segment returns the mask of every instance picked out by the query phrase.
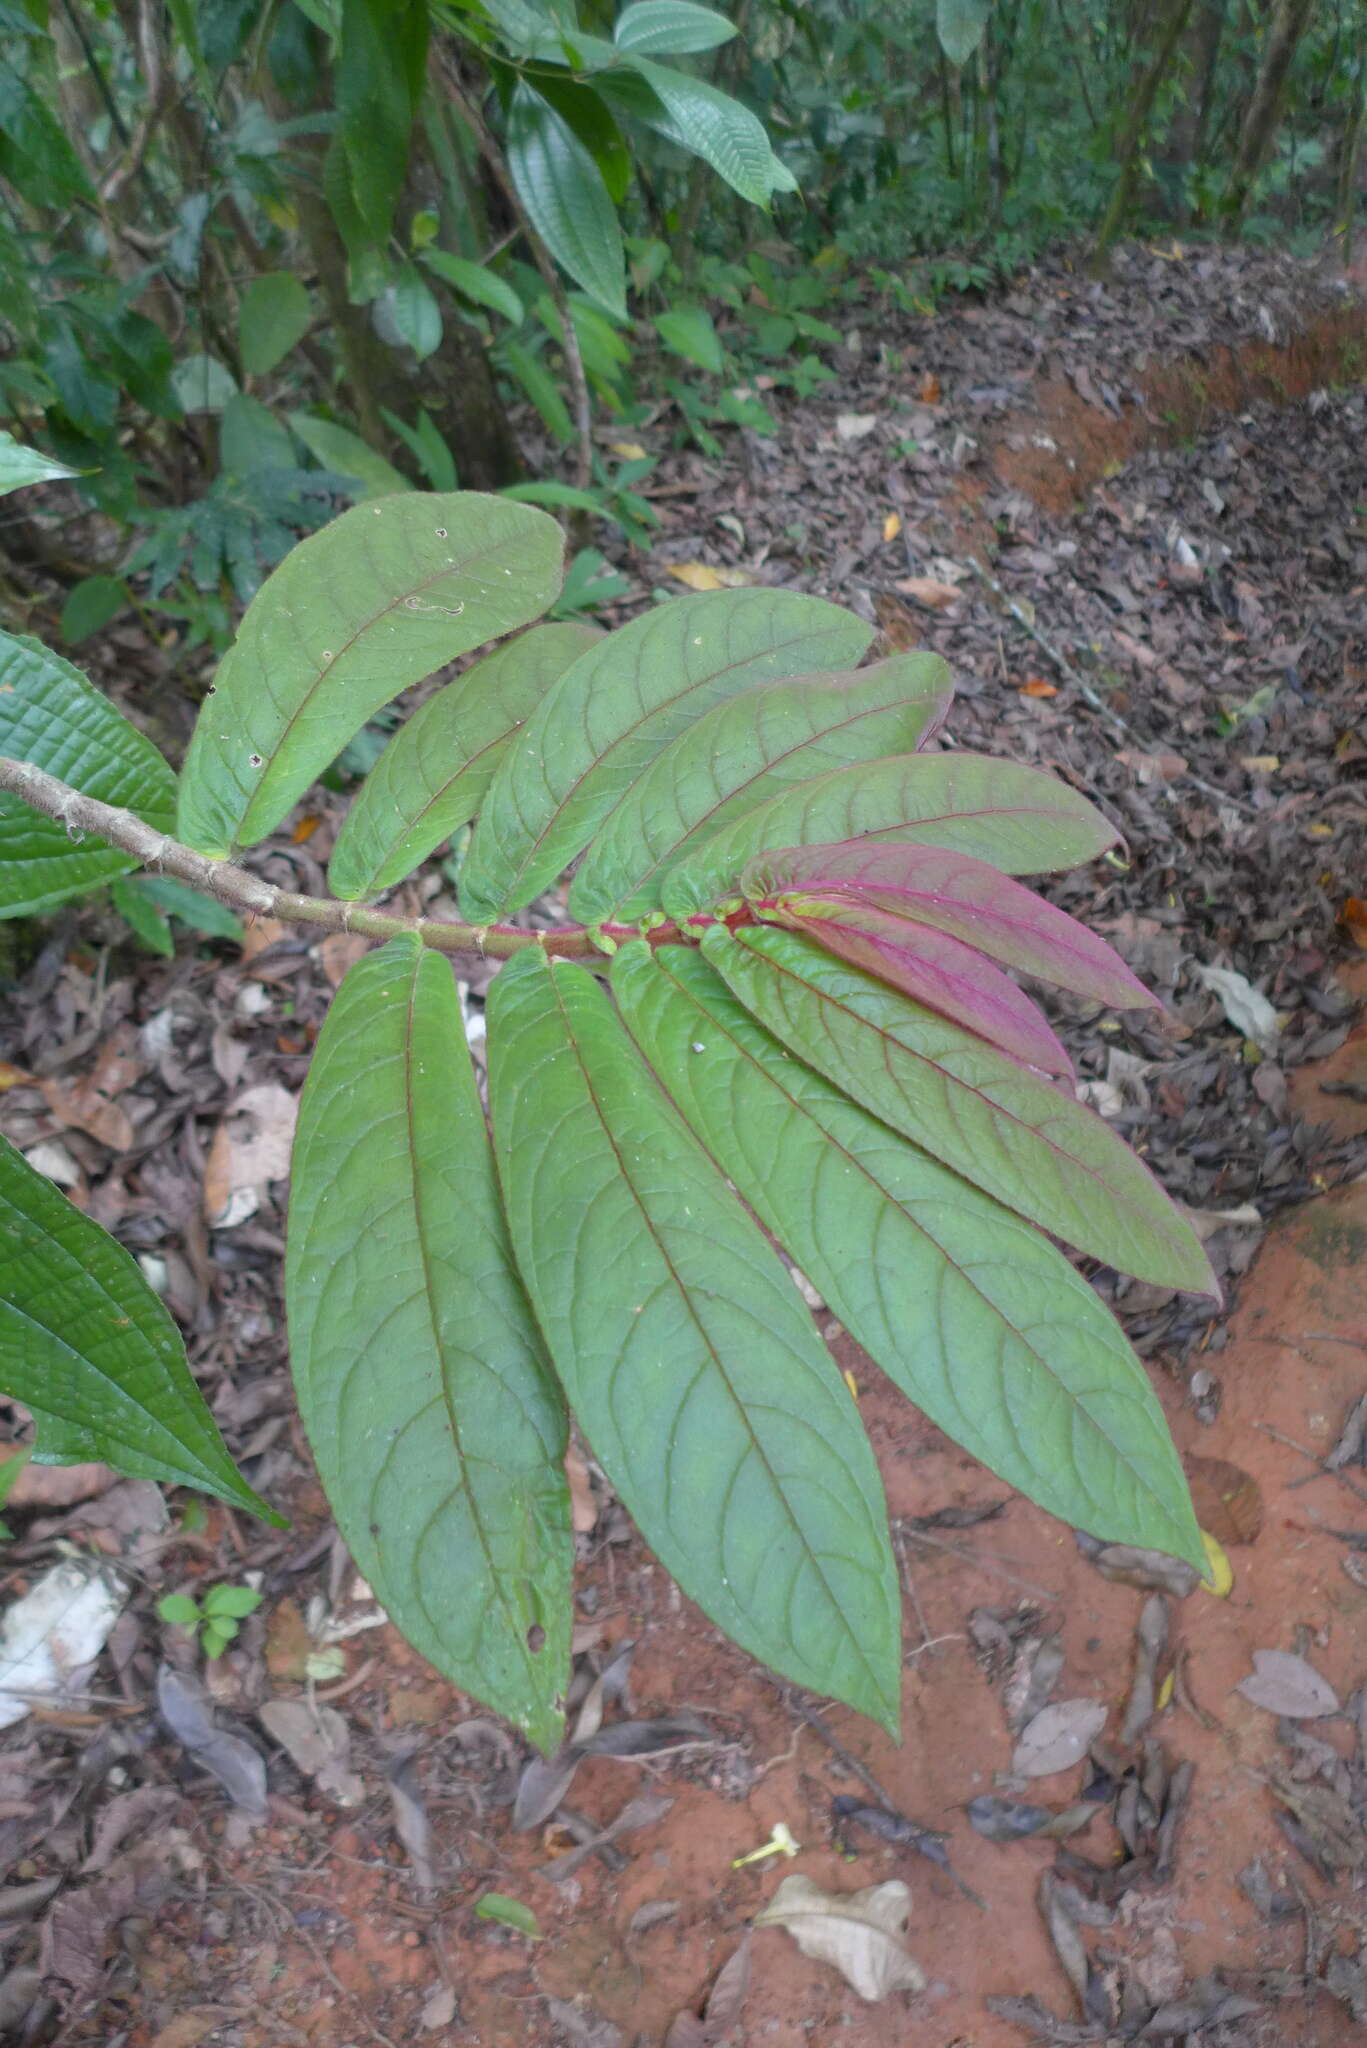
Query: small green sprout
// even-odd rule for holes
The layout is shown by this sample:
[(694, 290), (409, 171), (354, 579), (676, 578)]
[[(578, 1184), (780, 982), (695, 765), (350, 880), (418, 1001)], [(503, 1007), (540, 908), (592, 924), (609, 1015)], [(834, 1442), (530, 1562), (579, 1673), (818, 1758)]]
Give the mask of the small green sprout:
[(157, 1603), (157, 1613), (163, 1621), (185, 1628), (198, 1637), (206, 1657), (211, 1660), (219, 1659), (238, 1632), (240, 1620), (254, 1612), (261, 1605), (262, 1593), (248, 1586), (220, 1584), (208, 1589), (201, 1602), (187, 1594), (176, 1593), (165, 1596)]

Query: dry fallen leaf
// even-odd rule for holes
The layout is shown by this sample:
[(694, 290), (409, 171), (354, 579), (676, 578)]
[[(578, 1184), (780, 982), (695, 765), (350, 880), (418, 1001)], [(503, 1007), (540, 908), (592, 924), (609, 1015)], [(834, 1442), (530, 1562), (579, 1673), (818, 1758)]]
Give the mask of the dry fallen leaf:
[(642, 444), (632, 441), (613, 441), (608, 444), (610, 451), (625, 460), (640, 460), (647, 459), (647, 451)]
[(921, 1992), (927, 1979), (904, 1945), (912, 1898), (907, 1884), (895, 1879), (848, 1894), (827, 1893), (805, 1876), (793, 1874), (783, 1880), (768, 1907), (756, 1916), (754, 1926), (778, 1926), (789, 1933), (806, 1956), (836, 1966), (859, 1996), (869, 2002), (878, 2002), (898, 1990)]
[(902, 529), (902, 521), (900, 515), (895, 512), (890, 512), (885, 518), (882, 531), (882, 536), (885, 543), (890, 542), (898, 537)]
[(1048, 699), (1058, 695), (1058, 687), (1041, 678), (1031, 676), (1020, 687), (1019, 694), (1030, 699)]
[(916, 602), (929, 609), (941, 609), (956, 601), (961, 593), (955, 584), (935, 578), (913, 576), (897, 580), (894, 586), (897, 591), (911, 597)]
[(841, 441), (856, 441), (864, 438), (875, 430), (879, 421), (879, 415), (875, 413), (867, 414), (843, 413), (836, 417), (836, 432)]
[(1236, 1690), (1253, 1703), (1278, 1716), (1296, 1719), (1312, 1719), (1337, 1713), (1341, 1704), (1334, 1689), (1305, 1659), (1293, 1653), (1275, 1650), (1257, 1650), (1253, 1653), (1255, 1672), (1239, 1683)]
[(264, 1201), (270, 1183), (288, 1178), (298, 1100), (276, 1082), (251, 1087), (240, 1096), (214, 1135), (205, 1167), (204, 1196), (207, 1217), (213, 1228), (229, 1228), (248, 1220)]
[(1199, 1525), (1222, 1545), (1253, 1544), (1261, 1530), (1263, 1518), (1262, 1496), (1257, 1481), (1240, 1467), (1224, 1459), (1190, 1456), (1184, 1461)]
[(366, 1792), (362, 1781), (349, 1767), (350, 1731), (343, 1717), (333, 1708), (306, 1700), (277, 1698), (266, 1701), (258, 1711), (258, 1717), (272, 1739), (286, 1751), (299, 1770), (316, 1781), (320, 1790), (342, 1807), (359, 1806)]
[(697, 562), (667, 565), (667, 573), (694, 591), (709, 592), (723, 589), (749, 587), (757, 582), (757, 577), (749, 571)]
[(1227, 1019), (1242, 1036), (1269, 1052), (1276, 1050), (1280, 1028), (1278, 1016), (1270, 1001), (1241, 974), (1233, 970), (1197, 964), (1193, 970), (1197, 979), (1217, 996)]
[(1041, 1777), (1065, 1771), (1080, 1761), (1107, 1721), (1108, 1709), (1104, 1702), (1077, 1698), (1047, 1705), (1024, 1727), (1013, 1754), (1011, 1769), (1015, 1775), (1030, 1778)]
[(1367, 949), (1367, 899), (1349, 896), (1344, 902), (1339, 919), (1359, 948)]

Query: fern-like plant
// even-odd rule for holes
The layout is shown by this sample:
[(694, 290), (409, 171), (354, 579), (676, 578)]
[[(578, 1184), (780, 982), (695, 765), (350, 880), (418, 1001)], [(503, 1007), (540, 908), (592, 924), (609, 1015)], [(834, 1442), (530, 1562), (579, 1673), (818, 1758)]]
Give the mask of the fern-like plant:
[[(907, 652), (861, 667), (872, 629), (813, 596), (756, 588), (677, 598), (605, 636), (582, 624), (533, 625), (560, 589), (563, 537), (546, 514), (502, 498), (411, 495), (366, 502), (296, 548), (257, 595), (205, 701), (169, 819), (170, 771), (73, 669), (27, 640), (0, 645), (6, 908), (39, 909), (143, 862), (244, 910), (377, 937), (333, 1000), (302, 1099), (291, 1192), (286, 1287), (294, 1383), (321, 1477), (356, 1561), (401, 1629), (443, 1671), (545, 1747), (558, 1740), (570, 1656), (572, 1536), (563, 1460), (571, 1415), (663, 1566), (722, 1629), (771, 1668), (899, 1728), (900, 1606), (879, 1475), (857, 1411), (775, 1244), (815, 1283), (845, 1327), (914, 1403), (989, 1467), (1069, 1524), (1204, 1563), (1183, 1476), (1150, 1383), (1115, 1322), (1053, 1240), (1158, 1284), (1216, 1292), (1195, 1234), (1116, 1133), (1076, 1099), (1066, 1052), (1015, 976), (1051, 983), (1123, 1012), (1152, 1002), (1111, 949), (1011, 877), (1089, 862), (1118, 835), (1072, 788), (1029, 767), (937, 745), (952, 687), (939, 657)], [(44, 1277), (89, 1225), (11, 1152), (0, 1172), (21, 1237), (0, 1272), (0, 1380), (40, 1414), (39, 1455), (101, 1454), (243, 1498), (176, 1368), (131, 1324), (114, 1333), (95, 1305), (79, 1328)], [(499, 641), (402, 724), (355, 799), (332, 851), (329, 899), (290, 896), (242, 866), (369, 717), (438, 667)], [(458, 883), (462, 924), (412, 918), (375, 902), (473, 820)], [(488, 1120), (448, 955), (478, 951), (505, 961), (487, 998)], [(532, 929), (526, 912), (570, 873), (565, 921)], [(47, 1391), (31, 1369), (36, 1297), (52, 1333)]]

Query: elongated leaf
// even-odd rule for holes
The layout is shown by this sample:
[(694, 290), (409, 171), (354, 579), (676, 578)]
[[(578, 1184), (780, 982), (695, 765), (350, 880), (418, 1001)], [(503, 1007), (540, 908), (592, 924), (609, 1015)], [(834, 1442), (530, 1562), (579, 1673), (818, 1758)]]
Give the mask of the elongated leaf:
[(947, 666), (934, 654), (898, 654), (865, 670), (757, 684), (705, 712), (637, 777), (595, 837), (570, 889), (570, 914), (589, 923), (610, 916), (631, 920), (659, 907), (661, 877), (697, 844), (784, 789), (844, 766), (914, 749), (939, 725), (947, 709), (953, 689)]
[(829, 773), (777, 797), (709, 839), (665, 878), (661, 899), (672, 918), (702, 909), (734, 890), (747, 862), (770, 850), (856, 839), (908, 841), (965, 853), (1009, 874), (1065, 869), (1097, 856), (1120, 835), (1092, 805), (1061, 781), (1024, 765), (967, 752), (897, 756), (863, 767)]
[(485, 265), (454, 256), (439, 248), (429, 247), (421, 251), (421, 260), (464, 297), (477, 304), (497, 312), (515, 326), (520, 325), (525, 316), (525, 309), (517, 293), (504, 279)]
[(796, 192), (797, 181), (772, 151), (762, 123), (740, 102), (698, 78), (634, 53), (629, 60), (637, 72), (646, 80), (663, 109), (663, 117), (645, 115), (659, 131), (705, 161), (744, 198), (760, 206), (767, 206), (772, 192)]
[(694, 53), (728, 42), (737, 32), (734, 24), (718, 13), (691, 0), (634, 0), (618, 15), (613, 34), (618, 48), (649, 56)]
[(76, 1208), (5, 1140), (0, 1138), (0, 1390), (30, 1408), (37, 1424), (37, 1462), (68, 1463), (101, 1460), (134, 1477), (192, 1486), (279, 1523), (279, 1519), (238, 1476), (190, 1371), (179, 1332), (129, 1253)]
[(1077, 921), (981, 860), (936, 847), (856, 841), (836, 845), (792, 847), (763, 855), (743, 871), (740, 888), (756, 907), (787, 889), (814, 889), (827, 896), (874, 904), (958, 938), (1016, 970), (1118, 1008), (1156, 1007), (1157, 1001), (1113, 949)]
[[(74, 667), (33, 640), (0, 632), (0, 754), (35, 764), (87, 795), (135, 812), (148, 823), (169, 834), (174, 822), (175, 778), (156, 748)], [(90, 835), (72, 838), (65, 828), (9, 794), (0, 794), (0, 917), (41, 912), (127, 873), (140, 863)]]
[(632, 944), (613, 960), (612, 987), (632, 1035), (721, 1169), (824, 1296), (850, 1334), (929, 1417), (1000, 1476), (1061, 1518), (1101, 1537), (1202, 1559), (1183, 1476), (1153, 1389), (1113, 1317), (1059, 1251), (995, 1202), (897, 1135), (788, 1052), (746, 1012), (698, 953), (679, 947)]
[(873, 637), (865, 623), (817, 598), (761, 589), (722, 591), (674, 601), (629, 623), (568, 669), (495, 774), (459, 885), (464, 914), (480, 923), (527, 904), (569, 864), (653, 757), (711, 706), (766, 680), (853, 664)]
[(655, 316), (655, 326), (667, 348), (710, 373), (720, 375), (725, 367), (723, 348), (710, 314), (702, 306), (687, 306), (670, 309)]
[(1015, 1059), (1054, 1074), (1072, 1076), (1072, 1064), (1064, 1048), (1035, 1005), (1010, 977), (961, 940), (902, 918), (878, 906), (852, 902), (847, 897), (784, 893), (763, 914), (766, 919), (810, 935), (826, 950), (909, 995), (913, 1000), (967, 1028)]
[(620, 317), (625, 317), (625, 257), (617, 214), (596, 163), (567, 121), (525, 82), (514, 88), (509, 107), (506, 149), (509, 171), (529, 219), (557, 262), (594, 298)]
[(544, 1749), (554, 1746), (562, 1727), (557, 1701), (568, 1679), (572, 1542), (562, 1466), (566, 1425), (508, 1249), (485, 1123), (465, 1046), (459, 1004), (449, 963), (405, 936), (363, 959), (346, 977), (321, 1034), (304, 1094), (294, 1155), (286, 1280), (293, 1371), (302, 1415), (328, 1496), (353, 1557), (397, 1625), (439, 1670), (504, 1714)]
[(499, 352), (501, 362), (516, 380), (538, 411), (551, 433), (563, 444), (573, 439), (574, 430), (567, 407), (553, 376), (539, 357), (512, 339), (504, 339)]
[(333, 893), (349, 901), (374, 896), (402, 881), (439, 845), (475, 815), (507, 745), (567, 666), (602, 636), (590, 625), (574, 622), (535, 627), (483, 659), (421, 706), (390, 741), (358, 794), (338, 836), (329, 867), (329, 883)]
[(962, 68), (977, 49), (985, 32), (991, 8), (991, 0), (936, 0), (936, 22), (937, 34), (946, 58), (955, 68)]
[(598, 1458), (653, 1549), (683, 1587), (735, 1640), (789, 1677), (852, 1703), (897, 1731), (899, 1612), (878, 1475), (855, 1409), (783, 1269), (649, 1077), (601, 987), (586, 971), (527, 952), (499, 974), (489, 1000), (490, 1085), (496, 1143), (514, 1246), (561, 1379)]
[(1143, 1279), (1217, 1297), (1219, 1291), (1198, 1239), (1147, 1171), (1110, 1128), (1089, 1109), (957, 1027), (826, 954), (809, 939), (769, 927), (749, 927), (730, 934), (718, 925), (703, 934), (706, 955), (745, 1006), (793, 1051), (876, 1115), (1011, 1209), (1098, 1259)]
[(239, 335), (243, 368), (249, 375), (267, 374), (293, 349), (308, 329), (312, 314), (307, 289), (295, 275), (283, 272), (262, 274), (248, 282), (242, 292), (239, 313)]
[(562, 535), (548, 515), (492, 495), (412, 493), (360, 505), (293, 549), (251, 603), (200, 715), (181, 782), (178, 836), (204, 853), (221, 858), (266, 836), (370, 716), (406, 688), (452, 658), (535, 618), (561, 587)]
[(45, 482), (71, 479), (80, 473), (38, 450), (18, 443), (7, 431), (0, 429), (0, 496), (30, 485)]
[(319, 463), (340, 476), (353, 479), (362, 487), (350, 494), (358, 500), (410, 490), (407, 478), (350, 429), (302, 411), (294, 411), (288, 415), (288, 425)]

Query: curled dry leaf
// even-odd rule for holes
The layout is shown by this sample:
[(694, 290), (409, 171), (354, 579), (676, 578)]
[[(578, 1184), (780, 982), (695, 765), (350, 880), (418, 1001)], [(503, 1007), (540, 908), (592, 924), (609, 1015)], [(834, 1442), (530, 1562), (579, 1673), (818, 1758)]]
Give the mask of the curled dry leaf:
[(1305, 1659), (1293, 1653), (1275, 1650), (1256, 1650), (1254, 1654), (1255, 1671), (1235, 1688), (1254, 1704), (1279, 1716), (1296, 1719), (1310, 1719), (1335, 1714), (1340, 1710), (1340, 1702), (1333, 1688)]
[(1241, 974), (1232, 970), (1197, 964), (1193, 970), (1197, 979), (1217, 996), (1227, 1019), (1242, 1036), (1268, 1052), (1274, 1052), (1278, 1045), (1280, 1026), (1278, 1016), (1270, 1001)]
[(919, 1992), (925, 1987), (925, 1976), (904, 1945), (912, 1901), (909, 1887), (895, 1879), (848, 1894), (827, 1893), (805, 1876), (795, 1874), (784, 1878), (769, 1906), (756, 1916), (754, 1925), (783, 1927), (807, 1956), (837, 1967), (860, 1997), (875, 2003), (900, 1990)]
[(1069, 1769), (1084, 1757), (1092, 1741), (1100, 1734), (1109, 1713), (1104, 1702), (1078, 1698), (1047, 1705), (1025, 1727), (1016, 1745), (1011, 1766), (1014, 1775), (1029, 1778), (1048, 1776)]

